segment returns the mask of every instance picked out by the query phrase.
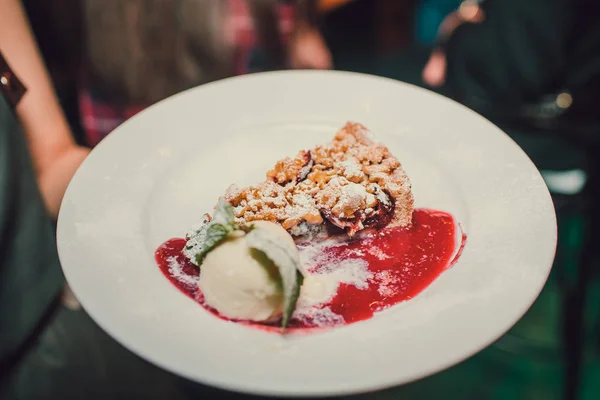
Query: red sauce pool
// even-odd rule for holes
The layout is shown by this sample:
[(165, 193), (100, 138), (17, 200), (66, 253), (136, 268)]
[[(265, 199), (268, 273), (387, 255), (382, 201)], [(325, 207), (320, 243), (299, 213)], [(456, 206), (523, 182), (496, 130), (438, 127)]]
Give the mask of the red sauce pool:
[[(343, 323), (347, 324), (370, 318), (375, 313), (405, 300), (411, 299), (423, 290), (458, 259), (467, 237), (462, 233), (462, 242), (457, 252), (456, 233), (457, 225), (452, 216), (446, 212), (423, 209), (416, 209), (413, 214), (413, 224), (410, 229), (398, 228), (385, 229), (358, 239), (350, 240), (343, 245), (324, 246), (321, 250), (326, 257), (318, 257), (328, 262), (307, 266), (309, 271), (314, 272), (327, 268), (329, 264), (351, 259), (359, 259), (366, 262), (370, 278), (365, 285), (358, 287), (352, 284), (342, 283), (338, 286), (337, 292), (327, 304), (319, 305), (319, 308), (329, 307), (332, 312), (342, 317)], [(206, 305), (196, 283), (199, 272), (197, 267), (190, 263), (182, 253), (185, 243), (185, 239), (175, 238), (166, 242), (156, 250), (155, 258), (163, 274), (180, 290), (219, 318), (227, 319)], [(291, 319), (289, 329), (307, 329), (316, 327), (309, 319)], [(277, 326), (269, 326), (262, 324), (237, 321), (245, 324), (268, 330), (279, 330)]]

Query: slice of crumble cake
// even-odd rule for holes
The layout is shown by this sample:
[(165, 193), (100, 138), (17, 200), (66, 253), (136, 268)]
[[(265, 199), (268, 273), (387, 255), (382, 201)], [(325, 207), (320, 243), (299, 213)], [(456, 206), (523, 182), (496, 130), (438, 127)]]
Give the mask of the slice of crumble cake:
[(361, 230), (372, 227), (380, 229), (386, 226), (410, 226), (413, 209), (413, 199), (410, 182), (400, 163), (390, 152), (387, 147), (374, 141), (367, 128), (357, 123), (347, 123), (335, 136), (329, 144), (317, 146), (310, 150), (301, 150), (295, 158), (285, 158), (276, 163), (275, 167), (267, 173), (267, 180), (255, 186), (241, 188), (231, 185), (224, 197), (234, 208), (236, 220), (240, 223), (264, 220), (279, 223), (294, 236), (302, 236), (312, 232), (323, 231), (330, 224), (345, 231), (351, 237)]

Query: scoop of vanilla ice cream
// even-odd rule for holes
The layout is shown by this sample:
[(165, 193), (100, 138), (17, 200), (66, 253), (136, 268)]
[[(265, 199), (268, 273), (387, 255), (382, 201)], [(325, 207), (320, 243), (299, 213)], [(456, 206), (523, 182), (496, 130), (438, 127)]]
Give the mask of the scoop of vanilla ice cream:
[[(199, 281), (199, 287), (204, 296), (207, 305), (215, 309), (224, 316), (230, 318), (265, 322), (280, 318), (283, 311), (283, 294), (280, 275), (277, 267), (261, 252), (248, 247), (244, 238), (245, 234), (239, 230), (230, 234), (224, 242), (220, 244), (207, 255), (201, 266)], [(268, 229), (280, 236), (282, 244), (289, 245), (291, 250), (297, 252), (293, 239), (280, 225), (264, 221), (257, 221), (253, 223), (257, 229)]]

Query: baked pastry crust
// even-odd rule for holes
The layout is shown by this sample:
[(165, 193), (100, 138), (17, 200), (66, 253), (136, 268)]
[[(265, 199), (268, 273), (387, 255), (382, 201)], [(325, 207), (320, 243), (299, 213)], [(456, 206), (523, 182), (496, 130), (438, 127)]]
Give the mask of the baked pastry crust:
[(258, 220), (265, 220), (279, 223), (294, 236), (301, 236), (326, 226), (327, 222), (345, 230), (349, 237), (368, 227), (407, 226), (411, 224), (414, 202), (409, 179), (398, 160), (392, 155), (387, 147), (374, 141), (368, 129), (361, 124), (349, 122), (338, 131), (330, 143), (318, 146), (308, 151), (303, 149), (293, 158), (285, 158), (277, 162), (273, 169), (267, 172), (267, 179), (259, 185), (243, 188), (233, 185), (226, 191), (225, 198), (234, 208), (236, 223), (247, 223)]

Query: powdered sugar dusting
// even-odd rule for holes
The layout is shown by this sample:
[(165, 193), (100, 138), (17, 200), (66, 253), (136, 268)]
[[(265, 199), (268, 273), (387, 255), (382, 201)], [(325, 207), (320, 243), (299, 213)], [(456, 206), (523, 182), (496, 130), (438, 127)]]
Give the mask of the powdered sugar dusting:
[(378, 247), (373, 246), (368, 248), (368, 253), (376, 257), (377, 259), (381, 260), (385, 260), (391, 258), (391, 257)]
[(338, 238), (330, 238), (317, 242), (313, 242), (301, 243), (297, 246), (299, 250), (300, 258), (302, 264), (309, 270), (311, 265), (312, 267), (320, 261), (320, 257), (327, 257), (324, 253), (324, 249), (335, 247), (343, 246), (347, 246), (347, 242)]
[(366, 203), (367, 192), (365, 186), (350, 182), (347, 185), (342, 187), (339, 200), (337, 206), (341, 208), (348, 208), (357, 209), (361, 207), (363, 203)]
[(354, 157), (349, 158), (342, 161), (338, 162), (338, 166), (340, 169), (343, 176), (349, 180), (354, 182), (362, 180), (364, 178), (364, 174), (362, 170), (362, 167)]
[[(341, 233), (338, 237), (330, 230), (327, 235), (309, 241), (303, 237), (295, 241), (303, 266), (304, 280), (298, 301), (289, 325), (289, 329), (325, 328), (348, 324), (363, 320), (402, 301), (411, 299), (426, 287), (455, 260), (455, 223), (451, 215), (440, 211), (416, 210), (413, 216), (413, 226), (409, 229), (398, 227), (381, 230), (365, 230), (351, 239)], [(202, 236), (198, 229), (194, 229), (185, 240), (176, 238), (166, 242), (157, 249), (155, 257), (163, 274), (183, 292), (203, 305), (210, 311), (220, 316), (216, 311), (206, 306), (198, 289), (198, 269), (186, 257), (184, 250), (186, 245), (191, 245), (190, 236)], [(261, 325), (261, 329), (279, 329), (273, 325)]]
[(316, 326), (331, 326), (345, 323), (343, 317), (333, 312), (327, 305), (337, 293), (340, 283), (354, 286), (358, 289), (363, 290), (368, 288), (368, 283), (373, 277), (373, 273), (369, 271), (367, 262), (359, 258), (350, 258), (339, 260), (333, 258), (323, 249), (327, 248), (347, 246), (347, 242), (337, 239), (330, 239), (319, 242), (299, 246), (300, 257), (305, 269), (305, 277), (304, 281), (293, 318), (303, 322), (309, 322)]
[(183, 251), (184, 255), (194, 264), (197, 265), (196, 259), (196, 255), (200, 253), (204, 245), (208, 224), (211, 220), (211, 217), (206, 213), (202, 218), (201, 222), (196, 226), (193, 227), (186, 235), (186, 245)]
[(316, 256), (318, 264), (308, 264), (314, 266), (309, 268), (306, 274), (298, 302), (298, 307), (301, 308), (317, 306), (329, 302), (335, 295), (340, 284), (345, 284), (352, 285), (359, 289), (367, 289), (369, 280), (373, 278), (373, 274), (368, 269), (368, 263), (364, 260), (358, 258), (342, 260), (337, 262), (327, 259), (327, 256), (322, 253)]
[(182, 266), (179, 262), (175, 257), (170, 257), (167, 259), (168, 265), (168, 270), (171, 276), (176, 279), (181, 283), (187, 286), (193, 287), (197, 286), (199, 280), (199, 276), (193, 276), (188, 274), (184, 271)]
[(326, 327), (344, 324), (345, 322), (343, 317), (333, 312), (330, 307), (325, 307), (321, 308), (297, 309), (294, 314), (293, 318), (308, 325), (319, 327)]
[(366, 289), (368, 286), (368, 280), (372, 278), (373, 274), (368, 269), (368, 264), (366, 260), (356, 258), (358, 259), (348, 259), (340, 261), (337, 265), (333, 264), (329, 264), (324, 268), (320, 269), (319, 273), (324, 275), (340, 283), (350, 284), (355, 286), (360, 289)]
[(301, 192), (293, 195), (290, 204), (286, 208), (286, 212), (289, 218), (301, 218), (308, 214), (314, 213), (318, 213), (314, 198), (306, 193)]
[(378, 292), (384, 297), (389, 297), (394, 295), (397, 291), (397, 285), (401, 279), (397, 275), (392, 273), (389, 271), (382, 271), (375, 274), (374, 281), (378, 283)]

